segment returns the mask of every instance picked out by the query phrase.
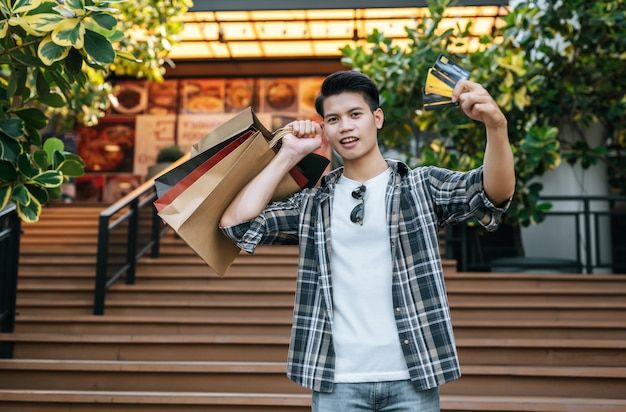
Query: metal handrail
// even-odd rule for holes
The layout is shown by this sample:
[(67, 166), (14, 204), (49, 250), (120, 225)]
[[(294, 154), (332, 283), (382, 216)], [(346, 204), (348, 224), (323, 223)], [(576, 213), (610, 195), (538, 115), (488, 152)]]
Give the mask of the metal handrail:
[[(106, 291), (125, 274), (126, 284), (135, 284), (135, 274), (136, 262), (149, 251), (152, 258), (159, 257), (160, 238), (169, 228), (162, 228), (161, 221), (153, 204), (157, 197), (153, 179), (147, 181), (120, 200), (110, 206), (100, 213), (99, 218), (97, 253), (93, 315), (103, 315), (104, 313)], [(123, 223), (127, 223), (125, 263), (116, 271), (109, 276), (110, 261), (109, 250), (111, 232), (117, 228), (122, 228)], [(150, 241), (138, 248), (139, 213), (146, 208), (150, 208), (152, 212)]]
[[(150, 250), (152, 258), (158, 258), (160, 251), (160, 238), (170, 229), (161, 222), (153, 203), (157, 200), (157, 195), (154, 180), (188, 160), (189, 153), (176, 161), (100, 213), (99, 220), (97, 255), (93, 315), (104, 315), (106, 291), (120, 278), (125, 274), (126, 284), (135, 284), (136, 262)], [(123, 223), (128, 223), (126, 237), (125, 263), (109, 277), (108, 273), (111, 265), (109, 250), (111, 231), (117, 228), (123, 228)], [(148, 208), (151, 212), (151, 230), (149, 240), (146, 244), (138, 248), (140, 212)]]
[[(11, 203), (0, 211), (0, 327), (0, 333), (13, 333), (15, 325), (15, 318), (17, 314), (16, 307), (17, 286), (19, 259), (19, 250), (21, 231), (21, 221), (17, 213), (16, 206)], [(0, 344), (0, 358), (12, 358), (13, 354), (13, 341), (2, 341)]]
[[(579, 267), (582, 273), (590, 274), (601, 269), (612, 269), (616, 262), (603, 263), (601, 257), (602, 243), (600, 239), (601, 218), (623, 218), (626, 224), (626, 211), (606, 210), (595, 210), (590, 206), (595, 202), (603, 202), (609, 204), (620, 202), (626, 202), (626, 196), (619, 195), (595, 196), (584, 195), (580, 196), (542, 196), (539, 201), (555, 204), (566, 202), (581, 202), (581, 207), (576, 210), (549, 210), (545, 212), (546, 218), (559, 216), (573, 219), (573, 224), (575, 235), (575, 248), (573, 262)], [(452, 227), (448, 227), (446, 231), (446, 257), (456, 259), (458, 264), (458, 271), (464, 271), (483, 270), (486, 263), (477, 261), (470, 251), (475, 240), (470, 239), (470, 232), (467, 225), (461, 225), (458, 231)]]

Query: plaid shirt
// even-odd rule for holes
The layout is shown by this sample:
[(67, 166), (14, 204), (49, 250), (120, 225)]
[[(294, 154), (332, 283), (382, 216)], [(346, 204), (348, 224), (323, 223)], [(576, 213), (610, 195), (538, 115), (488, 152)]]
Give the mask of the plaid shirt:
[[(460, 377), (460, 372), (447, 299), (439, 250), (438, 232), (441, 227), (474, 217), (489, 230), (494, 230), (507, 207), (496, 207), (485, 196), (482, 183), (482, 167), (466, 173), (456, 172), (434, 167), (422, 167), (411, 170), (403, 163), (388, 160), (393, 172), (388, 183), (386, 193), (390, 248), (393, 261), (392, 295), (397, 329), (412, 382), (418, 390), (429, 389)], [(338, 169), (325, 176), (319, 187), (303, 190), (281, 201), (269, 204), (259, 217), (222, 230), (244, 250), (252, 254), (258, 244), (299, 244), (299, 263), (293, 323), (288, 356), (288, 376), (295, 382), (314, 391), (332, 392), (334, 379), (334, 356), (332, 329), (333, 313), (331, 259), (332, 258), (330, 216), (335, 183), (343, 170)]]

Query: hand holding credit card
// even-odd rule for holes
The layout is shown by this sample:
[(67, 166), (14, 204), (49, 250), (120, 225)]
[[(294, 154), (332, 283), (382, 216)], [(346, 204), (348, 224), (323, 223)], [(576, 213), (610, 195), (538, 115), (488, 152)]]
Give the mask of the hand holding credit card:
[(423, 93), (424, 105), (424, 110), (432, 110), (450, 107), (458, 106), (458, 102), (452, 102), (451, 99), (453, 90), (457, 82), (462, 79), (469, 79), (469, 71), (463, 68), (447, 56), (440, 54), (433, 67), (429, 69)]

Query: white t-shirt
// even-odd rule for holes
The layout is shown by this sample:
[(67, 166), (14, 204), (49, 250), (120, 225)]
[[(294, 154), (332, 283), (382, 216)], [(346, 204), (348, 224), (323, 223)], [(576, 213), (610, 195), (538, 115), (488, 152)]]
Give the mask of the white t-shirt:
[(364, 220), (362, 226), (349, 220), (351, 211), (361, 201), (353, 198), (350, 193), (361, 184), (342, 176), (338, 179), (334, 194), (331, 218), (332, 273), (333, 301), (333, 342), (336, 355), (335, 372), (335, 382), (371, 382), (410, 379), (402, 351), (394, 316), (392, 297), (392, 263), (386, 211), (385, 193), (390, 174), (388, 170), (366, 182)]

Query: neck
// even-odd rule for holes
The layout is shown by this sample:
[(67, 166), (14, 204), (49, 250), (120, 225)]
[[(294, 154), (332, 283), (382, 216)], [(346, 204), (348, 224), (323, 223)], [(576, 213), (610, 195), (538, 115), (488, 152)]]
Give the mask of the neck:
[(344, 162), (344, 170), (343, 174), (350, 179), (362, 183), (378, 175), (386, 170), (389, 166), (382, 156), (372, 161), (370, 158), (369, 160), (363, 159), (347, 161)]

